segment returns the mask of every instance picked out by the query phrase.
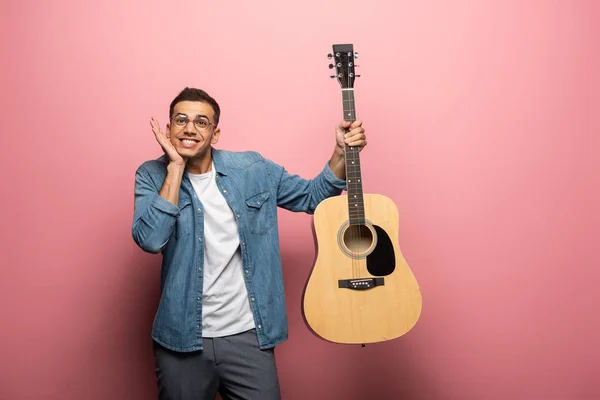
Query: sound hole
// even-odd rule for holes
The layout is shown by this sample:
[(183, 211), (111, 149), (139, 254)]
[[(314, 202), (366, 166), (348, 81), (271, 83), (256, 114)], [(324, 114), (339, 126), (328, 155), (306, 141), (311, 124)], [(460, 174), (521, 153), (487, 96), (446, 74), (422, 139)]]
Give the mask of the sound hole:
[(373, 235), (371, 231), (367, 226), (363, 225), (350, 225), (346, 230), (343, 236), (343, 240), (345, 245), (352, 253), (357, 254), (363, 253), (367, 251), (372, 245), (373, 241)]

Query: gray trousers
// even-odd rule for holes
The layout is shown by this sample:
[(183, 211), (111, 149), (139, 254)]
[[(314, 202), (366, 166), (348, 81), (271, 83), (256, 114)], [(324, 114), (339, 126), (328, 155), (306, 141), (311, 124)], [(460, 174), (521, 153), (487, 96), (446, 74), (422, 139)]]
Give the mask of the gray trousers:
[(216, 338), (203, 338), (203, 350), (189, 353), (181, 353), (167, 349), (155, 342), (153, 346), (156, 364), (159, 400), (214, 400), (218, 392), (223, 400), (280, 400), (280, 390), (274, 353), (274, 349), (261, 350), (258, 345), (256, 330), (252, 330), (231, 336)]

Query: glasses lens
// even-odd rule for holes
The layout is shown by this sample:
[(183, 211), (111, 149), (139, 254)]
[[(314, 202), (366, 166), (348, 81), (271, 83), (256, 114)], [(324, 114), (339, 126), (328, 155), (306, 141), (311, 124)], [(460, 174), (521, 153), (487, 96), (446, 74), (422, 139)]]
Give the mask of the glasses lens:
[(209, 127), (209, 121), (205, 119), (201, 118), (194, 120), (194, 123), (197, 129), (203, 130)]
[(179, 126), (181, 127), (186, 125), (188, 121), (187, 118), (187, 116), (183, 115), (178, 115), (173, 118), (175, 125)]

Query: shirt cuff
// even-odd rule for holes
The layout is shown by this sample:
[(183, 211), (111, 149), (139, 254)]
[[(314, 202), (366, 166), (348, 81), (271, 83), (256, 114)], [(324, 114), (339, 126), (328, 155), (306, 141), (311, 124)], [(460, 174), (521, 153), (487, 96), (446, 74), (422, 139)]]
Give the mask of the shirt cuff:
[(329, 161), (327, 161), (325, 167), (323, 171), (325, 179), (335, 187), (342, 190), (346, 190), (347, 186), (346, 181), (337, 177), (333, 172), (331, 169), (329, 165)]
[(179, 207), (173, 204), (159, 195), (158, 195), (152, 205), (159, 210), (172, 216), (177, 217), (179, 216)]

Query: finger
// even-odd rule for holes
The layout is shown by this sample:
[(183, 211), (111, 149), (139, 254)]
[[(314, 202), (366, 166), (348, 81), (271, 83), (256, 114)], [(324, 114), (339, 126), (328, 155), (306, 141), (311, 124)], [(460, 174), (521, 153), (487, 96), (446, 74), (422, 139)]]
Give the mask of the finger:
[(159, 126), (152, 126), (152, 130), (153, 132), (157, 137), (158, 138), (160, 136), (164, 136), (161, 131)]
[(345, 137), (344, 142), (348, 144), (361, 143), (366, 141), (366, 136), (363, 134), (358, 134), (354, 135), (347, 135), (349, 136)]
[(338, 124), (337, 128), (342, 131), (346, 130), (351, 124), (349, 121), (342, 121)]
[(366, 130), (361, 126), (355, 127), (351, 126), (348, 129), (349, 132), (363, 132)]
[(351, 125), (351, 129), (357, 128), (361, 126), (362, 126), (362, 120), (358, 119), (354, 121)]
[(351, 131), (346, 134), (345, 135), (345, 139), (356, 140), (358, 140), (366, 138), (364, 131), (365, 130), (360, 130), (357, 130)]
[(164, 133), (160, 127), (160, 126), (156, 120), (155, 119), (155, 123), (152, 127), (154, 134), (163, 138), (167, 138), (167, 136), (165, 132)]
[(349, 147), (361, 150), (366, 146), (366, 141), (362, 142), (358, 142), (350, 144), (348, 144)]
[(155, 117), (152, 117), (151, 120), (151, 124), (156, 127), (160, 127), (160, 125), (158, 121)]
[(162, 145), (169, 141), (166, 135), (161, 131), (159, 127), (153, 127), (153, 132), (157, 141)]
[(163, 148), (166, 146), (168, 146), (168, 143), (170, 143), (164, 136), (157, 132), (155, 132), (155, 137), (157, 141)]
[(152, 117), (150, 121), (151, 126), (153, 131), (156, 133), (156, 131), (160, 131), (160, 128), (157, 120), (153, 117)]
[(349, 146), (354, 147), (358, 146), (363, 147), (366, 142), (366, 140), (350, 140), (345, 143)]

